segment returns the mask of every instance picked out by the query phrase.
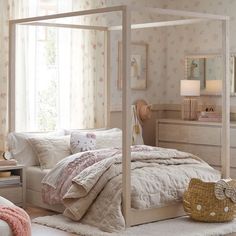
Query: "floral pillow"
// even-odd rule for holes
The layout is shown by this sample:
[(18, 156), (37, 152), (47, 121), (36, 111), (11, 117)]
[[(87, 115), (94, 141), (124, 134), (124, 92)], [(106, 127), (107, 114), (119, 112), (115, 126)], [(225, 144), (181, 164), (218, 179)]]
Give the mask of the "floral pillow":
[(72, 132), (70, 140), (70, 144), (71, 152), (74, 154), (80, 152), (91, 150), (97, 149), (96, 148), (96, 136), (94, 133), (78, 132)]

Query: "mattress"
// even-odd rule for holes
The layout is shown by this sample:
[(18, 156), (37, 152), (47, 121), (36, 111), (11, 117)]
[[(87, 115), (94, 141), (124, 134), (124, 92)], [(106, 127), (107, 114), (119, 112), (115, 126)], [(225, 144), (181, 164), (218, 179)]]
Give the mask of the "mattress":
[(42, 187), (41, 182), (44, 177), (50, 170), (51, 169), (45, 169), (43, 170), (39, 167), (41, 166), (31, 166), (26, 168), (26, 188), (29, 189), (36, 191), (40, 191), (41, 193), (41, 189)]
[(42, 186), (41, 182), (44, 177), (50, 170), (51, 169), (46, 169), (42, 170), (39, 166), (32, 166), (26, 168), (26, 200), (27, 204), (33, 205), (39, 207), (51, 210), (56, 212), (60, 212), (60, 213), (64, 211), (64, 206), (60, 204), (52, 205), (45, 204), (42, 200)]

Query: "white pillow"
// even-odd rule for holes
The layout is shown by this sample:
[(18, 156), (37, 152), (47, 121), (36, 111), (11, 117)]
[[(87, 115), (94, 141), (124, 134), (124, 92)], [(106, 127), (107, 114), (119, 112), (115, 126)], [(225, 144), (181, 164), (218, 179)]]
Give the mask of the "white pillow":
[[(86, 150), (99, 149), (117, 147), (119, 148), (122, 147), (122, 132), (121, 130), (116, 128), (108, 131), (104, 130), (105, 131), (85, 132), (72, 132), (71, 137), (71, 147), (72, 153), (81, 152), (79, 151)], [(94, 140), (92, 143), (90, 139), (84, 140), (84, 137), (89, 136), (89, 137), (93, 134), (95, 138), (96, 136), (96, 143)], [(78, 144), (79, 144), (79, 148), (74, 147)], [(84, 146), (81, 145), (85, 144), (84, 145)]]
[(53, 137), (45, 137), (39, 138), (41, 137), (33, 138), (29, 138), (28, 140), (29, 142), (32, 146), (38, 158), (40, 165), (42, 169), (50, 169), (54, 167), (59, 161), (70, 155), (71, 155), (70, 146), (70, 137), (68, 134), (67, 136)]
[(114, 130), (109, 132), (103, 132), (95, 133), (96, 135), (96, 149), (109, 148), (115, 147), (117, 148), (121, 148), (122, 146), (122, 131), (119, 129)]
[(29, 138), (45, 137), (49, 137), (60, 136), (64, 135), (64, 130), (59, 130), (61, 131), (49, 132), (35, 132), (37, 133), (31, 132), (22, 132), (16, 133), (18, 132), (13, 132), (8, 134), (8, 143), (9, 151), (11, 154), (13, 158), (17, 160), (19, 164), (23, 164), (26, 166), (30, 166), (39, 165), (39, 162), (37, 157), (34, 151), (28, 141)]

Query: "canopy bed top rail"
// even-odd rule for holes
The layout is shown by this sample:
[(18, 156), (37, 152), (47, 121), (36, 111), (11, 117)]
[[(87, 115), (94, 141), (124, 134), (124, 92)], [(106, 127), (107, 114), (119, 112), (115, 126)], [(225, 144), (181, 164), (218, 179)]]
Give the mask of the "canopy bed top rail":
[[(210, 19), (183, 19), (181, 20), (163, 21), (153, 22), (149, 23), (135, 24), (131, 24), (131, 29), (138, 29), (151, 28), (160, 27), (173, 26), (184, 25), (191, 24), (200, 23), (204, 21), (208, 20)], [(122, 30), (122, 26), (112, 26), (107, 29), (109, 30)]]
[(12, 20), (8, 21), (12, 24), (19, 24), (39, 21), (52, 20), (63, 18), (73, 17), (80, 16), (90, 15), (102, 13), (106, 13), (118, 11), (122, 11), (128, 6), (122, 5), (124, 6), (117, 6), (111, 7), (99, 8), (87, 10), (78, 11), (62, 13), (55, 14), (42, 16), (25, 18)]
[(134, 6), (130, 6), (131, 10), (136, 11), (151, 13), (155, 13), (165, 15), (175, 16), (186, 17), (201, 18), (205, 19), (220, 20), (225, 20), (229, 19), (229, 16), (213, 14), (203, 13), (195, 12), (191, 11), (187, 11), (170, 9), (156, 8), (146, 7)]
[[(91, 30), (108, 31), (122, 30), (122, 26), (121, 25), (117, 26), (106, 27), (106, 26), (83, 25), (75, 24), (65, 24), (59, 23), (39, 22), (31, 22), (29, 23), (22, 23), (21, 25), (37, 26), (52, 27), (57, 27), (73, 29), (84, 29)], [(136, 24), (131, 24), (131, 29), (135, 29), (154, 28), (159, 27), (174, 26), (191, 24), (195, 24), (200, 23), (204, 21), (208, 21), (210, 19), (185, 19), (181, 20), (163, 21), (161, 21), (148, 23)]]
[[(176, 16), (183, 17), (187, 17), (210, 20), (226, 20), (230, 18), (228, 16), (211, 14), (202, 13), (187, 11), (176, 10), (170, 9), (155, 8), (124, 5), (119, 5), (121, 6), (117, 6), (100, 8), (70, 12), (54, 14), (50, 15), (41, 16), (25, 18), (20, 19), (10, 20), (10, 24), (21, 24), (30, 23), (48, 20), (52, 20), (65, 18), (72, 17), (89, 15), (107, 13), (111, 12), (128, 10), (128, 8), (130, 12), (133, 11), (137, 11), (149, 13), (159, 14), (163, 15)], [(191, 24), (191, 23), (191, 22), (186, 21), (186, 24)], [(167, 25), (172, 25), (169, 23), (167, 23)], [(193, 21), (192, 24), (196, 22)], [(140, 27), (141, 29), (141, 23), (140, 25), (139, 29)], [(106, 27), (110, 27), (108, 26), (103, 26)], [(174, 20), (173, 23), (175, 22)], [(184, 20), (183, 23), (184, 25)]]
[(108, 29), (108, 27), (100, 26), (86, 25), (70, 24), (53, 23), (43, 22), (32, 22), (28, 23), (24, 23), (20, 25), (38, 26), (50, 27), (61, 28), (78, 29), (97, 30), (100, 31), (107, 31)]

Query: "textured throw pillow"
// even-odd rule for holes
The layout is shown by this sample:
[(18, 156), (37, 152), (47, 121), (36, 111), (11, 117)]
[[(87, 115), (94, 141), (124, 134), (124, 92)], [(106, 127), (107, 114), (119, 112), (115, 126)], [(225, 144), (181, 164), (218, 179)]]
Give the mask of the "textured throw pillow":
[(72, 132), (71, 137), (71, 143), (70, 141), (71, 146), (71, 150), (73, 154), (78, 152), (90, 150), (107, 148), (118, 147), (118, 148), (122, 147), (122, 131), (119, 129), (112, 129), (112, 132), (111, 130), (107, 131), (105, 130), (101, 131), (89, 132)]
[(96, 147), (96, 136), (94, 133), (78, 132), (72, 132), (70, 140), (70, 144), (71, 152), (74, 154), (80, 152), (91, 150), (94, 150)]
[(8, 134), (8, 144), (9, 152), (11, 153), (12, 157), (18, 161), (18, 164), (23, 164), (26, 166), (30, 166), (39, 165), (39, 162), (36, 154), (28, 141), (29, 138), (46, 137), (56, 137), (63, 136), (64, 134), (64, 130), (60, 130), (62, 131), (48, 132), (12, 132)]
[(38, 158), (40, 165), (42, 169), (50, 169), (54, 167), (59, 161), (70, 155), (71, 155), (70, 146), (70, 136), (68, 135), (69, 136), (53, 137), (35, 138), (31, 138), (28, 140), (35, 152)]

